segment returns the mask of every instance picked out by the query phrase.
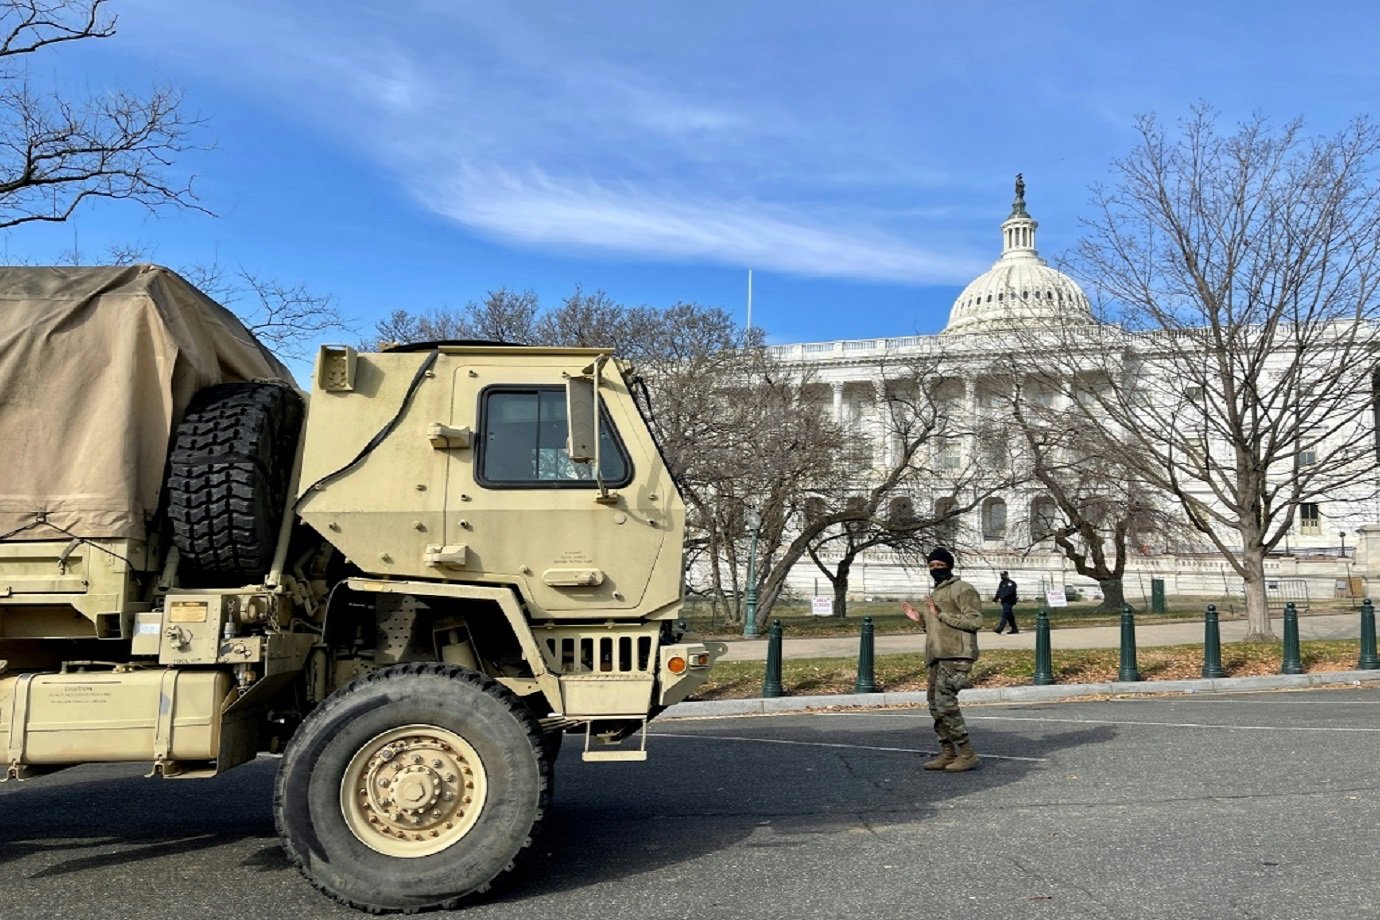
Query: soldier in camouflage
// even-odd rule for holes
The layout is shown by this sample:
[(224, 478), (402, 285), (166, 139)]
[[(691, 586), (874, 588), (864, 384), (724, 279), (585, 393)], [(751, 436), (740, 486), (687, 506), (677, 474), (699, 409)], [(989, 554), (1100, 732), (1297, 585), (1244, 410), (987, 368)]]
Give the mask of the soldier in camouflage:
[(926, 636), (925, 653), (927, 668), (927, 701), (941, 747), (939, 756), (925, 763), (924, 769), (963, 772), (976, 767), (979, 759), (971, 745), (967, 729), (958, 704), (958, 692), (970, 685), (970, 671), (979, 654), (976, 636), (982, 625), (981, 605), (976, 589), (953, 575), (954, 556), (946, 548), (936, 547), (927, 557), (934, 588), (926, 599), (923, 613), (905, 601), (901, 606), (906, 616), (920, 625)]

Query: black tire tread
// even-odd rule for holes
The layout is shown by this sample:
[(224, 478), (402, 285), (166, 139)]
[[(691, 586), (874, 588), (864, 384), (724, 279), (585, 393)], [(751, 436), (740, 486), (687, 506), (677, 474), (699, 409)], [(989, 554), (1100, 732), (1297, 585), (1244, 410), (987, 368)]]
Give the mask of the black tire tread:
[(280, 768), (275, 780), (273, 806), (276, 830), (288, 859), (313, 887), (333, 900), (351, 908), (376, 915), (397, 913), (409, 915), (424, 911), (457, 909), (474, 897), (487, 892), (498, 879), (508, 875), (530, 854), (532, 844), (538, 837), (551, 800), (553, 768), (545, 747), (539, 724), (528, 708), (511, 691), (485, 675), (462, 667), (435, 662), (414, 662), (396, 665), (364, 675), (332, 694), (309, 714), (297, 731), (306, 730), (313, 721), (331, 718), (336, 711), (349, 705), (351, 697), (366, 689), (385, 683), (412, 677), (433, 676), (467, 683), (504, 705), (523, 728), (538, 764), (539, 799), (535, 819), (516, 856), (496, 877), (437, 903), (405, 908), (374, 904), (346, 897), (317, 881), (309, 871), (306, 860), (289, 839), (281, 818), (284, 806), (286, 769)]
[(177, 431), (169, 463), (167, 512), (176, 545), (183, 561), (208, 584), (220, 585), (251, 582), (263, 577), (272, 561), (303, 412), (301, 398), (287, 386), (263, 383), (227, 383), (205, 388), (194, 397)]

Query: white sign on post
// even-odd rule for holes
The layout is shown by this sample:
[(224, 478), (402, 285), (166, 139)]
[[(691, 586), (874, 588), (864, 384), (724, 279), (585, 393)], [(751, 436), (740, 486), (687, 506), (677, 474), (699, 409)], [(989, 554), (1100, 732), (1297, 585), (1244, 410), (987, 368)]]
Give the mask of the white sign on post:
[(1067, 597), (1064, 588), (1054, 588), (1047, 591), (1046, 595), (1048, 607), (1064, 607), (1068, 606)]
[(812, 599), (811, 607), (813, 616), (831, 616), (833, 613), (833, 600), (831, 596), (814, 595)]

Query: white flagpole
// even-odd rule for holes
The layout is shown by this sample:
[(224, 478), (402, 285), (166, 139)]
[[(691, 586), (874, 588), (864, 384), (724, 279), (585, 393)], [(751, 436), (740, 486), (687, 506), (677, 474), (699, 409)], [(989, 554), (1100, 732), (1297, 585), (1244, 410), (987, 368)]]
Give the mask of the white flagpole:
[(747, 330), (750, 331), (752, 327), (752, 269), (748, 268), (747, 295)]

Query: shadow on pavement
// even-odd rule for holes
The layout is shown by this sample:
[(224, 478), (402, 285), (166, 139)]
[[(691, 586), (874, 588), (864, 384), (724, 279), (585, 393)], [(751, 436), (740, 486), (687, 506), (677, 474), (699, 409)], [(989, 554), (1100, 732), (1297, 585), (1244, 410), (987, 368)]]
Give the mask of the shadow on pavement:
[[(611, 883), (709, 857), (733, 846), (761, 849), (805, 846), (809, 835), (884, 831), (886, 827), (931, 821), (946, 803), (981, 797), (986, 790), (1012, 783), (1045, 766), (1044, 758), (1054, 751), (1105, 742), (1117, 733), (1112, 726), (1071, 729), (1040, 736), (974, 725), (974, 740), (985, 759), (980, 769), (962, 775), (923, 771), (920, 765), (935, 748), (927, 717), (919, 713), (865, 712), (677, 721), (655, 724), (648, 763), (586, 764), (579, 759), (580, 739), (568, 736), (556, 773), (555, 799), (541, 835), (516, 871), (477, 903), (502, 903)], [(36, 854), (39, 863), (25, 877), (54, 879), (226, 847), (236, 854), (225, 873), (283, 873), (294, 887), (300, 881), (279, 847), (270, 809), (276, 760), (262, 759), (206, 781), (143, 781), (134, 765), (87, 766), (0, 788), (0, 865)]]
[(936, 745), (926, 717), (881, 720), (858, 713), (679, 721), (655, 724), (646, 764), (586, 764), (579, 759), (579, 741), (571, 737), (557, 768), (556, 799), (541, 836), (519, 877), (502, 885), (488, 900), (511, 902), (659, 871), (738, 845), (753, 848), (792, 847), (797, 837), (855, 830), (874, 833), (890, 825), (922, 823), (933, 817), (939, 804), (1011, 783), (1042, 767), (1045, 756), (1053, 751), (1106, 742), (1117, 734), (1114, 726), (1073, 729), (1035, 738), (1016, 732), (975, 726), (973, 737), (985, 759), (980, 769), (959, 775), (921, 769)]
[[(0, 788), (4, 822), (0, 845), (0, 865), (35, 853), (52, 857), (52, 861), (31, 874), (31, 878), (53, 877), (116, 865), (125, 865), (224, 846), (248, 839), (262, 840), (274, 853), (281, 854), (271, 813), (272, 789), (276, 761), (259, 760), (209, 780), (143, 780), (140, 766), (124, 764), (82, 766)], [(263, 870), (290, 869), (285, 856), (276, 860), (256, 858)]]

